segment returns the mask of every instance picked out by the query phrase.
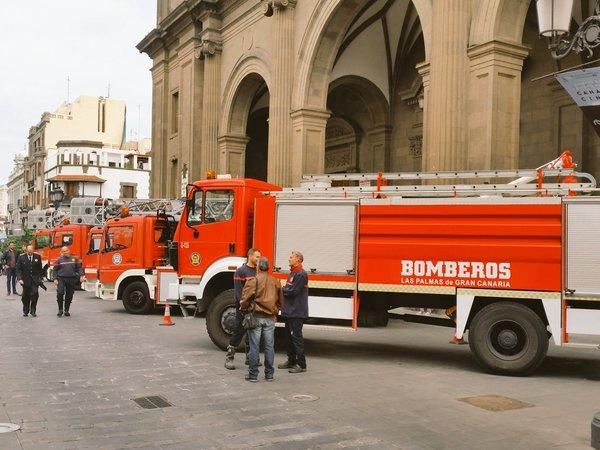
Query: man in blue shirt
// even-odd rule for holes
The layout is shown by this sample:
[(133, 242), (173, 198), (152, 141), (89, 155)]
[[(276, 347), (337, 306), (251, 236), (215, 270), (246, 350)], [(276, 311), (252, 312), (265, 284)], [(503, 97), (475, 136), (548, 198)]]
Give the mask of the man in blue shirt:
[(234, 357), (237, 347), (239, 347), (243, 338), (248, 335), (242, 324), (244, 315), (240, 310), (240, 302), (243, 288), (247, 280), (256, 277), (256, 269), (258, 261), (261, 256), (261, 252), (255, 248), (250, 248), (247, 254), (247, 261), (234, 272), (234, 293), (236, 312), (236, 319), (234, 332), (231, 336), (227, 350), (225, 364), (225, 368), (231, 370), (235, 369), (234, 361)]

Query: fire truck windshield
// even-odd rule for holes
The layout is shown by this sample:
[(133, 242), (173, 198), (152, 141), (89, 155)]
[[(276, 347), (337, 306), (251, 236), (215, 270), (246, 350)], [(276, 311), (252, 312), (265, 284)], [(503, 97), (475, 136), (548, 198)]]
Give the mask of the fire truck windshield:
[(50, 244), (50, 236), (48, 235), (39, 235), (41, 236), (36, 236), (35, 241), (35, 247), (36, 249), (40, 249), (48, 247)]
[(187, 221), (189, 225), (197, 225), (203, 223), (211, 223), (231, 220), (233, 216), (234, 194), (234, 190), (209, 190), (205, 191), (196, 191), (194, 194), (193, 205), (189, 210)]
[(97, 253), (100, 249), (101, 242), (102, 238), (102, 234), (93, 234), (91, 237), (88, 252), (88, 254), (92, 254)]
[(133, 226), (113, 226), (108, 229), (107, 235), (106, 250), (111, 251), (128, 248), (132, 245), (133, 237)]
[(58, 232), (54, 234), (53, 242), (52, 244), (54, 248), (66, 246), (70, 246), (73, 242), (73, 234), (71, 233), (60, 233)]

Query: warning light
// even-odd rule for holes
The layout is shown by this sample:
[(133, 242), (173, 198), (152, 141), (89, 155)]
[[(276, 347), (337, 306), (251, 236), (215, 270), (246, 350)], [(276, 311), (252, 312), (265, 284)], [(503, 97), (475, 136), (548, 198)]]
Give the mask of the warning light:
[(206, 179), (216, 179), (216, 174), (215, 170), (207, 170), (206, 173)]
[(70, 223), (70, 217), (68, 216), (64, 218), (62, 222), (64, 226), (65, 225), (69, 225)]
[(128, 207), (126, 206), (121, 206), (120, 211), (120, 217), (123, 218), (127, 217), (130, 215), (130, 211)]

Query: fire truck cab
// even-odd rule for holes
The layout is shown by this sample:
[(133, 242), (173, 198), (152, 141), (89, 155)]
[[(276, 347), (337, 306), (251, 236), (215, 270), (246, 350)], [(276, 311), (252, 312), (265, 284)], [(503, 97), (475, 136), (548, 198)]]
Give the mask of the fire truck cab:
[(70, 223), (58, 225), (51, 230), (51, 237), (48, 255), (49, 264), (48, 275), (48, 279), (53, 280), (54, 278), (53, 267), (56, 263), (56, 261), (60, 255), (61, 248), (64, 246), (69, 247), (70, 253), (77, 258), (81, 259), (87, 250), (88, 244), (88, 236), (91, 226), (84, 224), (73, 224)]
[(121, 217), (107, 219), (103, 229), (103, 237), (100, 241), (97, 264), (98, 272), (98, 291), (100, 298), (108, 300), (122, 300), (126, 311), (133, 314), (142, 314), (152, 312), (155, 303), (156, 267), (167, 265), (167, 247), (175, 229), (175, 224), (172, 217), (162, 214), (153, 214), (125, 215)]
[[(225, 349), (234, 323), (233, 272), (244, 262), (248, 247), (255, 246), (272, 261), (273, 274), (284, 282), (288, 272), (287, 259), (292, 250), (301, 250), (309, 277), (309, 312), (312, 319), (356, 330), (361, 325), (386, 326), (389, 310), (401, 307), (456, 308), (456, 319), (446, 321), (460, 339), (468, 329), (471, 352), (486, 371), (508, 375), (529, 375), (544, 360), (550, 337), (556, 345), (575, 345), (598, 349), (598, 344), (587, 340), (600, 337), (600, 279), (596, 272), (600, 264), (600, 199), (594, 178), (586, 174), (550, 166), (536, 170), (427, 173), (322, 175), (305, 177), (305, 187), (285, 189), (255, 180), (233, 179), (197, 181), (189, 189), (186, 206), (176, 231), (170, 260), (178, 274), (158, 271), (158, 301), (197, 301), (199, 311), (206, 311), (207, 332), (216, 345)], [(351, 183), (350, 187), (330, 187), (336, 182)], [(514, 183), (502, 181), (519, 177)]]

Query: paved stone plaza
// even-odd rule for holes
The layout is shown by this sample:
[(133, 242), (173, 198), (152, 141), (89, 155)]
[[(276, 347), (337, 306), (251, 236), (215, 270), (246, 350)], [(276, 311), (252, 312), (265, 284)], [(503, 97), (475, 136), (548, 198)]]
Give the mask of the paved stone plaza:
[[(276, 370), (274, 383), (245, 383), (243, 370), (227, 371), (223, 366), (224, 354), (209, 341), (203, 319), (174, 318), (176, 327), (160, 327), (161, 315), (133, 316), (125, 313), (121, 304), (93, 299), (85, 292), (77, 292), (71, 318), (57, 318), (53, 286), (40, 299), (37, 318), (22, 318), (20, 298), (1, 296), (0, 421), (20, 424), (21, 431), (0, 435), (0, 449), (175, 448), (324, 448), (395, 448), (420, 449), (447, 448), (476, 449), (589, 448), (590, 424), (593, 413), (600, 410), (600, 351), (551, 348), (550, 355), (537, 373), (527, 378), (506, 378), (481, 373), (467, 347), (447, 345), (452, 330), (393, 321), (387, 329), (364, 329), (356, 333), (319, 330), (306, 331), (309, 372), (295, 375)], [(494, 394), (516, 400), (507, 404), (523, 408), (493, 412), (458, 399)], [(155, 395), (162, 396), (174, 406), (160, 409), (143, 409), (131, 399)], [(483, 398), (483, 406), (503, 406), (503, 402)], [(279, 350), (275, 361), (281, 362), (285, 355)]]

